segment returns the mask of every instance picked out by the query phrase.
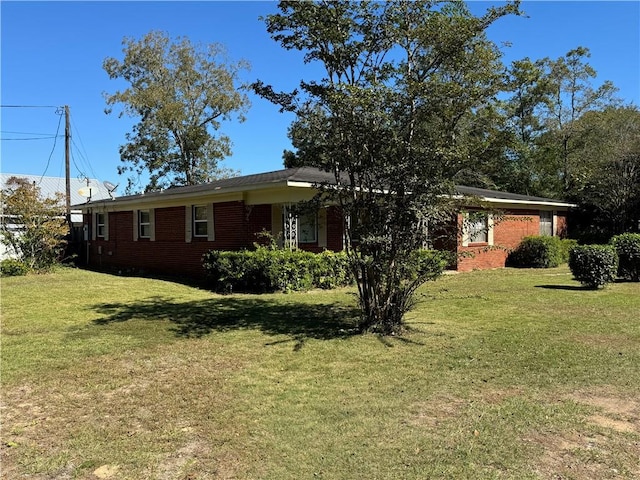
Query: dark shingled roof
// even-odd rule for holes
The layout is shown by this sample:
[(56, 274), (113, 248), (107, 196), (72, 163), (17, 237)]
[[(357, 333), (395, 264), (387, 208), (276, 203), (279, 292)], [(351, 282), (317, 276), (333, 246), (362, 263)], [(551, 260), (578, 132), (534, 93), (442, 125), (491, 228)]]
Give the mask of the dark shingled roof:
[[(262, 185), (266, 187), (270, 184), (284, 184), (288, 182), (298, 182), (314, 184), (325, 183), (335, 183), (333, 173), (323, 171), (313, 167), (298, 167), (262, 173), (228, 178), (197, 185), (178, 187), (171, 187), (163, 191), (120, 197), (114, 201), (133, 200), (137, 198), (164, 198), (175, 195), (203, 192), (212, 192), (229, 189), (236, 190), (246, 187)], [(545, 198), (464, 186), (456, 186), (456, 192), (461, 195), (470, 195), (488, 199), (521, 201), (534, 203), (547, 202), (566, 204), (562, 201)]]

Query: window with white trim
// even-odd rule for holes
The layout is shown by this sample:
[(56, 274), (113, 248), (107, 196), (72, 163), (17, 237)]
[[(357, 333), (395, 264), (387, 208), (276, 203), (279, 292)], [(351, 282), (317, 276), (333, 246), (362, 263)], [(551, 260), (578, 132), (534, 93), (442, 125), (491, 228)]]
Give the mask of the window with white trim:
[(106, 217), (105, 213), (96, 213), (96, 236), (101, 238), (105, 238), (105, 233)]
[(482, 213), (476, 212), (470, 214), (466, 224), (467, 229), (468, 241), (470, 243), (488, 243), (489, 237), (488, 239), (489, 228), (488, 215)]
[(545, 236), (553, 236), (553, 211), (546, 211), (540, 210), (540, 235)]
[(193, 237), (208, 237), (208, 214), (206, 205), (193, 205)]
[(318, 230), (317, 213), (313, 212), (298, 217), (298, 243), (316, 243), (318, 240)]
[(138, 232), (140, 238), (151, 238), (151, 231), (150, 210), (138, 210)]

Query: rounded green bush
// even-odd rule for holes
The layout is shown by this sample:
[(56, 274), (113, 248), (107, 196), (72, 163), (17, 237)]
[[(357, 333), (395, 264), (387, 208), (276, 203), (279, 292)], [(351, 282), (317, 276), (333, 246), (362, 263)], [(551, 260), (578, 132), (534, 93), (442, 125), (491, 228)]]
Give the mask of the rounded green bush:
[(562, 242), (558, 237), (544, 236), (528, 236), (523, 238), (520, 244), (512, 251), (508, 254), (506, 265), (511, 267), (526, 268), (551, 268), (556, 267), (567, 261), (564, 252), (565, 248)]
[(615, 247), (619, 259), (618, 276), (625, 279), (637, 282), (640, 281), (640, 233), (626, 233), (612, 237), (610, 243)]
[(5, 259), (0, 262), (0, 271), (3, 276), (21, 276), (26, 275), (29, 271), (29, 267), (23, 262), (19, 260), (15, 259)]
[(599, 288), (615, 280), (618, 268), (618, 257), (615, 248), (611, 245), (586, 245), (582, 246), (576, 246), (571, 249), (569, 257), (569, 267), (575, 278), (584, 285), (590, 288)]

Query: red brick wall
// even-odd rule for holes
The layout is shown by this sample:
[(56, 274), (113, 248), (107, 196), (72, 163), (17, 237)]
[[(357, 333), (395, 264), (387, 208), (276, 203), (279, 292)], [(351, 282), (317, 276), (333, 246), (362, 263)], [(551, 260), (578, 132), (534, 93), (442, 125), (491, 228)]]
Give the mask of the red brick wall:
[(343, 250), (343, 219), (339, 207), (327, 207), (327, 249), (338, 252)]
[[(272, 223), (272, 210), (270, 204), (246, 206), (241, 202), (214, 203), (214, 217), (215, 241), (209, 241), (205, 238), (192, 238), (192, 242), (185, 242), (185, 207), (156, 208), (154, 212), (155, 240), (141, 238), (133, 241), (133, 211), (109, 212), (108, 217), (109, 240), (98, 239), (90, 241), (89, 250), (90, 264), (100, 268), (113, 268), (125, 271), (131, 269), (157, 273), (180, 275), (203, 276), (201, 258), (204, 253), (212, 249), (227, 250), (235, 250), (252, 247), (259, 238), (255, 235), (264, 230), (270, 231)], [(327, 248), (337, 251), (342, 250), (342, 218), (337, 208), (330, 208), (327, 213)], [(301, 249), (317, 252), (324, 250), (316, 244), (300, 244)], [(85, 223), (90, 223), (90, 216), (85, 214)]]
[[(508, 251), (516, 247), (521, 241), (523, 237), (531, 235), (538, 235), (540, 226), (538, 210), (514, 210), (504, 212), (504, 217), (495, 221), (493, 232), (493, 245), (481, 244), (464, 247), (459, 242), (458, 253), (463, 255), (458, 258), (457, 271), (470, 271), (476, 269), (487, 269), (504, 267)], [(459, 225), (463, 220), (459, 215)]]
[[(185, 207), (155, 208), (155, 241), (144, 239), (133, 240), (133, 211), (109, 212), (108, 217), (109, 240), (90, 240), (89, 253), (91, 265), (102, 268), (111, 267), (124, 270), (132, 268), (150, 272), (199, 277), (203, 275), (201, 260), (203, 254), (211, 249), (230, 250), (249, 248), (259, 239), (255, 235), (263, 230), (271, 231), (271, 205), (245, 206), (243, 202), (225, 202), (214, 205), (215, 241), (209, 241), (205, 238), (193, 238), (191, 242), (185, 242)], [(539, 234), (539, 210), (511, 210), (494, 225), (493, 246), (477, 245), (462, 247), (459, 238), (457, 249), (459, 253), (472, 255), (459, 257), (457, 267), (459, 271), (504, 267), (508, 250), (515, 248), (524, 236)], [(337, 207), (330, 207), (327, 211), (327, 248), (339, 252), (343, 247), (342, 215)], [(566, 214), (558, 213), (555, 229), (558, 235), (566, 234)], [(299, 248), (318, 252), (323, 249), (314, 244), (301, 244)], [(85, 223), (90, 223), (90, 216), (85, 215)], [(461, 224), (461, 215), (457, 220)]]
[[(155, 210), (155, 236), (156, 242), (185, 242), (185, 206), (178, 207), (162, 208)], [(216, 219), (214, 217), (214, 224)]]
[(268, 243), (268, 239), (261, 238), (258, 234), (264, 231), (271, 232), (272, 228), (272, 208), (271, 204), (264, 204), (260, 205), (247, 206), (248, 226), (248, 239), (247, 237), (248, 246), (252, 246), (255, 242), (265, 245)]
[(230, 250), (234, 250), (250, 246), (252, 243), (247, 236), (248, 228), (247, 213), (243, 202), (227, 202), (214, 204), (215, 241), (209, 242), (205, 239), (193, 239), (203, 241), (209, 245), (208, 249)]
[[(89, 250), (90, 264), (102, 268), (107, 267), (126, 270), (131, 268), (156, 273), (179, 275), (188, 275), (198, 277), (203, 275), (201, 260), (203, 253), (213, 249), (232, 250), (250, 246), (252, 242), (247, 238), (247, 219), (243, 202), (227, 202), (214, 205), (214, 221), (215, 241), (209, 241), (205, 238), (192, 238), (191, 242), (185, 242), (185, 207), (155, 208), (155, 242), (148, 239), (133, 240), (133, 211), (110, 212), (108, 216), (109, 232), (109, 240), (96, 239), (90, 242)], [(85, 214), (85, 222), (89, 222), (89, 218)]]

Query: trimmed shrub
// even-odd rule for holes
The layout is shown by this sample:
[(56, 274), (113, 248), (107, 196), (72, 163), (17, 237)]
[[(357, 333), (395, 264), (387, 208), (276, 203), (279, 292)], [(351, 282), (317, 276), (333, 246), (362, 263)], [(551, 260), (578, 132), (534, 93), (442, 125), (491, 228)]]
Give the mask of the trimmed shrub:
[(268, 291), (281, 291), (286, 292), (293, 291), (308, 290), (314, 286), (313, 281), (312, 267), (315, 259), (313, 253), (297, 250), (281, 250), (259, 249), (255, 252), (259, 257), (259, 266), (263, 265), (264, 271), (263, 273), (266, 277)]
[(570, 252), (572, 248), (578, 245), (578, 241), (574, 239), (561, 239), (560, 244), (561, 264), (568, 263)]
[(619, 259), (618, 276), (622, 278), (636, 282), (640, 281), (640, 234), (636, 233), (626, 233), (612, 237), (611, 243), (616, 249)]
[(523, 238), (521, 243), (514, 250), (510, 252), (507, 258), (506, 265), (511, 267), (526, 268), (551, 268), (556, 267), (568, 260), (563, 253), (565, 248), (558, 237), (546, 236), (528, 236)]
[(590, 288), (599, 288), (615, 280), (618, 268), (618, 257), (615, 248), (611, 245), (585, 245), (583, 246), (576, 246), (570, 251), (569, 262), (569, 266), (576, 280), (580, 281), (584, 285)]
[[(254, 251), (221, 251), (213, 250), (203, 254), (203, 266), (212, 288), (221, 293), (241, 292), (262, 293), (280, 291), (284, 292), (306, 290), (313, 288), (331, 289), (353, 284), (354, 280), (350, 265), (350, 261), (346, 253), (327, 251), (317, 254), (300, 250), (289, 250), (257, 245)], [(431, 250), (421, 250), (416, 252), (406, 266), (410, 273), (407, 278), (421, 282), (434, 279), (440, 276), (451, 260), (451, 253)]]
[(258, 293), (281, 291), (298, 291), (313, 288), (335, 288), (353, 283), (345, 253), (324, 252), (319, 254), (298, 250), (292, 251), (259, 246), (253, 251), (211, 251), (203, 254), (203, 266), (209, 280), (216, 291), (227, 293), (236, 291)]
[(310, 266), (313, 278), (313, 282), (314, 286), (324, 289), (332, 289), (352, 284), (353, 280), (347, 255), (343, 252), (336, 253), (332, 251), (326, 250), (319, 254), (313, 255), (313, 259)]
[(245, 284), (248, 283), (252, 284), (256, 290), (261, 289), (266, 291), (266, 278), (255, 278), (256, 274), (261, 271), (258, 265), (257, 259), (253, 252), (240, 252), (232, 251), (226, 252), (213, 250), (203, 254), (203, 266), (206, 272), (207, 277), (213, 284), (216, 290), (225, 293), (229, 293), (235, 290), (243, 291), (246, 290)]
[(26, 275), (29, 271), (29, 267), (23, 262), (19, 260), (15, 259), (5, 259), (0, 262), (0, 272), (2, 276), (22, 276)]

